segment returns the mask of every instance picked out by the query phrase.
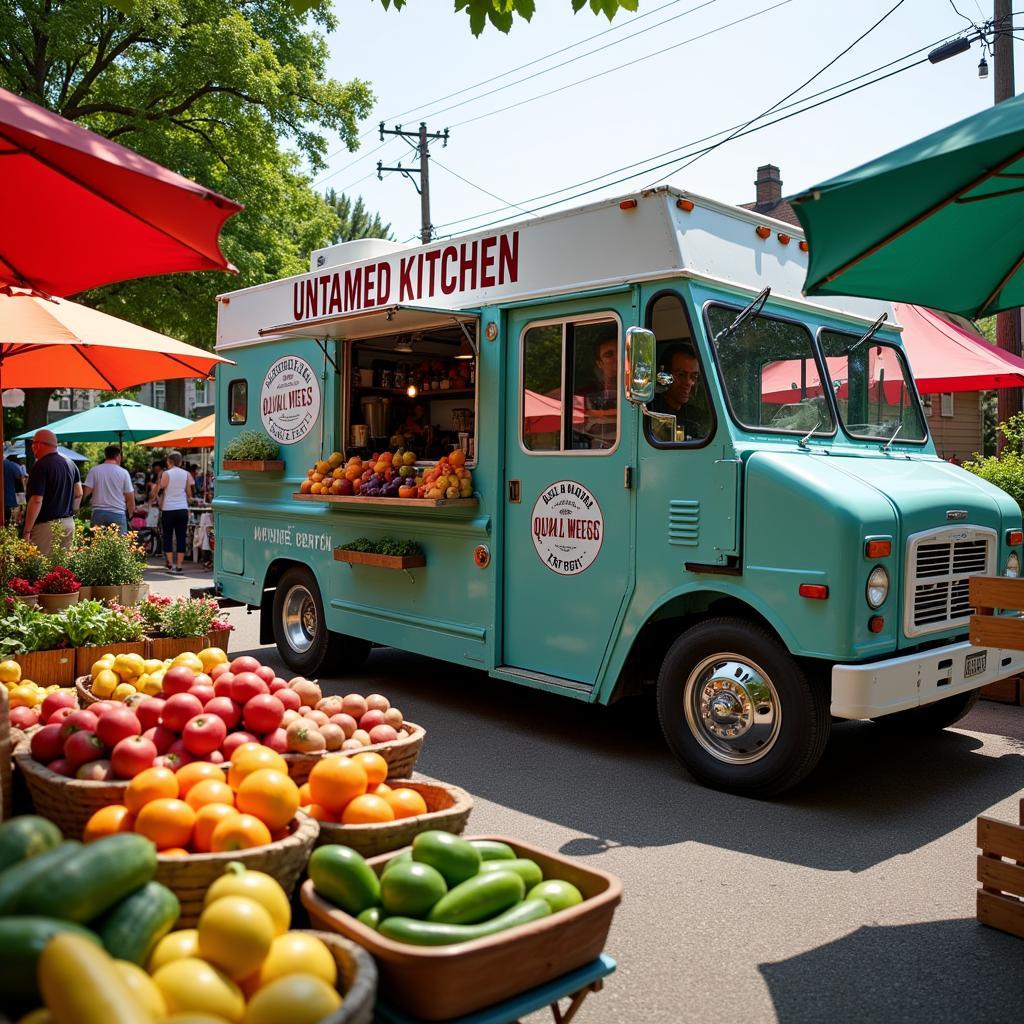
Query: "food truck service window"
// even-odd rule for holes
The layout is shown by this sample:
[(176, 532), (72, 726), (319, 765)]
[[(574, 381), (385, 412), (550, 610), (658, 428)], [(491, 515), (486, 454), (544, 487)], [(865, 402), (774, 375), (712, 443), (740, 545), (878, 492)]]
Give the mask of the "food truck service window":
[[(521, 442), (526, 451), (539, 453), (568, 452), (599, 454), (611, 451), (618, 443), (620, 417), (618, 375), (620, 340), (619, 324), (616, 318), (603, 316), (593, 319), (550, 322), (527, 327), (522, 336), (521, 407)], [(570, 402), (563, 401), (563, 395), (570, 395)]]
[(242, 379), (237, 379), (230, 382), (228, 392), (229, 424), (238, 425), (246, 423), (247, 417), (247, 382)]

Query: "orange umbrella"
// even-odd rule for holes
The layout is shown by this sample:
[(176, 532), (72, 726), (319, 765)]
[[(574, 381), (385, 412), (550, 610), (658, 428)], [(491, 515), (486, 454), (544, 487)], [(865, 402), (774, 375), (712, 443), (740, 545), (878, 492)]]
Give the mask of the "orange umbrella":
[(156, 447), (213, 448), (215, 436), (215, 416), (211, 415), (186, 426), (140, 442), (141, 446)]

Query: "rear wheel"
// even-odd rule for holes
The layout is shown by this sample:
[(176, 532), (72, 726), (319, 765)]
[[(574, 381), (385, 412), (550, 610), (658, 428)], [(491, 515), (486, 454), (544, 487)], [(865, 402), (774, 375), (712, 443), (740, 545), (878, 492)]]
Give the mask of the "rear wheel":
[(926, 734), (940, 731), (953, 725), (967, 715), (974, 707), (980, 696), (980, 690), (974, 690), (958, 694), (927, 705), (880, 717), (872, 721), (887, 729), (915, 734)]
[(369, 655), (371, 643), (363, 639), (330, 632), (326, 626), (323, 603), (317, 582), (311, 571), (304, 567), (298, 566), (287, 570), (277, 585), (273, 606), (273, 627), (274, 639), (282, 658), (289, 669), (303, 675), (314, 675), (322, 669), (332, 674), (343, 674), (361, 666)]
[(795, 785), (814, 769), (823, 754), (830, 728), (828, 688), (814, 684), (787, 651), (768, 632), (741, 619), (722, 618), (707, 621), (686, 631), (673, 643), (663, 662), (657, 686), (660, 723), (669, 746), (696, 780), (711, 787), (757, 797), (776, 796)]

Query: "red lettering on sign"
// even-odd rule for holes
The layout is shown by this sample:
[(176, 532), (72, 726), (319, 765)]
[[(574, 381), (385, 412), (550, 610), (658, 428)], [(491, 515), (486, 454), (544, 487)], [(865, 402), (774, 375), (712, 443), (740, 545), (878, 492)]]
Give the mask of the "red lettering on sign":
[(374, 304), (375, 271), (376, 267), (371, 265), (364, 268), (364, 282), (362, 308), (368, 308)]
[[(435, 291), (435, 277), (436, 265), (441, 255), (440, 250), (434, 250), (423, 254), (423, 261), (429, 265), (429, 283), (426, 295), (433, 296)], [(421, 287), (419, 298), (423, 297), (424, 293)]]
[(413, 262), (413, 257), (405, 257), (400, 260), (399, 281), (399, 302), (414, 300), (414, 296), (411, 277)]
[(518, 231), (514, 231), (510, 235), (502, 235), (500, 240), (499, 263), (499, 284), (516, 283), (518, 279)]
[(382, 262), (377, 265), (377, 304), (382, 305), (387, 303), (390, 297), (391, 279), (391, 265), (385, 262)]
[(449, 278), (449, 267), (451, 262), (458, 259), (458, 250), (453, 246), (448, 246), (443, 250), (441, 266), (441, 290), (446, 295), (450, 294), (455, 291), (458, 283), (458, 278), (455, 272), (452, 271)]
[(338, 273), (331, 274), (331, 284), (329, 306), (325, 311), (329, 314), (338, 313), (342, 312), (342, 305), (340, 279)]
[(362, 268), (357, 268), (345, 272), (345, 285), (344, 304), (346, 310), (351, 310), (359, 307), (361, 286), (362, 282)]
[(305, 283), (305, 316), (308, 318), (317, 316), (318, 310), (316, 283), (316, 279), (307, 279)]
[(468, 289), (475, 290), (477, 286), (477, 241), (472, 241), (469, 253), (465, 243), (460, 244), (460, 265), (459, 288), (462, 292), (467, 290), (467, 274), (469, 278)]
[(304, 315), (303, 288), (301, 281), (293, 283), (293, 312), (295, 321), (303, 319)]

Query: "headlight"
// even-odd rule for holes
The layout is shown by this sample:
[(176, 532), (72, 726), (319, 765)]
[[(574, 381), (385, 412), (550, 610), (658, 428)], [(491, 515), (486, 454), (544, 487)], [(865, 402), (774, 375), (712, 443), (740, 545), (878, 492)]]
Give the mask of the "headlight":
[(1011, 552), (1008, 557), (1005, 565), (1004, 574), (1006, 577), (1015, 578), (1019, 576), (1020, 572), (1020, 560), (1016, 552)]
[(866, 599), (869, 606), (874, 609), (880, 607), (884, 602), (888, 594), (889, 584), (888, 572), (881, 566), (876, 566), (869, 575), (866, 588)]

